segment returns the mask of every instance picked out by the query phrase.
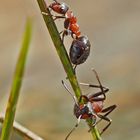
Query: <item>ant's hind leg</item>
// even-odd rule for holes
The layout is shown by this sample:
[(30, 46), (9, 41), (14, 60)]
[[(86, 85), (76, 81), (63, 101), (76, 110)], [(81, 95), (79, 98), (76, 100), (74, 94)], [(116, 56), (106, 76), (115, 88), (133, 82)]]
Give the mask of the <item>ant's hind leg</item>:
[(107, 117), (109, 113), (110, 114), (117, 106), (115, 105), (111, 105), (113, 106), (110, 106), (106, 108), (101, 111), (101, 112), (106, 114), (102, 115), (98, 114), (98, 116), (100, 119), (97, 123), (97, 124), (102, 120), (104, 120), (108, 122), (108, 124), (104, 127), (100, 133), (100, 134), (104, 134), (103, 133), (111, 124), (112, 120), (111, 119)]

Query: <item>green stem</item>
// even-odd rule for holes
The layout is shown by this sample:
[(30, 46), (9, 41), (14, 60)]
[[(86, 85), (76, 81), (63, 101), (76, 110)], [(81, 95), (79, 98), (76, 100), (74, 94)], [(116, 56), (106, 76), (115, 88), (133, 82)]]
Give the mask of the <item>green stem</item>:
[(5, 118), (2, 128), (2, 132), (0, 140), (9, 140), (13, 125), (13, 123), (15, 115), (17, 104), (19, 97), (19, 93), (21, 86), (24, 73), (26, 59), (29, 46), (29, 45), (31, 38), (31, 29), (32, 29), (31, 27), (32, 25), (30, 20), (27, 20), (26, 27), (23, 40), (22, 47), (19, 57), (16, 67), (16, 68), (12, 85), (12, 87), (8, 102), (6, 112)]
[[(44, 0), (37, 0), (38, 3), (42, 14), (42, 12), (44, 12), (48, 14), (49, 15), (43, 15), (43, 17), (49, 32), (55, 47), (59, 57), (61, 61), (68, 78), (75, 93), (75, 95), (79, 101), (80, 95), (81, 97), (81, 92), (76, 76), (71, 63), (70, 61), (64, 45), (62, 41), (59, 33), (53, 19), (47, 6), (47, 5)], [(97, 129), (96, 128), (92, 128), (91, 133), (93, 137), (94, 140), (101, 140), (101, 138)], [(88, 123), (90, 127), (91, 125), (91, 121), (89, 120), (87, 120), (87, 124)]]
[[(18, 123), (19, 122), (14, 121), (13, 123), (13, 127), (14, 131), (18, 133), (20, 135), (26, 139), (26, 138), (30, 140), (44, 140), (44, 139), (40, 137), (25, 127)], [(5, 118), (4, 115), (5, 114), (0, 114), (0, 122), (3, 123)]]
[(51, 15), (50, 17), (50, 12), (48, 8), (47, 10), (46, 3), (43, 1), (45, 0), (37, 0), (42, 13), (43, 12), (48, 13), (48, 17), (47, 15), (43, 15), (44, 20), (49, 31), (51, 37), (53, 41), (54, 45), (56, 49), (60, 59), (64, 67), (65, 71), (67, 74), (68, 79), (69, 79), (74, 91), (75, 91), (76, 97), (79, 98), (81, 94), (81, 90), (80, 89), (77, 81), (76, 78), (74, 71), (69, 59), (68, 55), (64, 46), (60, 37), (59, 33), (52, 17)]

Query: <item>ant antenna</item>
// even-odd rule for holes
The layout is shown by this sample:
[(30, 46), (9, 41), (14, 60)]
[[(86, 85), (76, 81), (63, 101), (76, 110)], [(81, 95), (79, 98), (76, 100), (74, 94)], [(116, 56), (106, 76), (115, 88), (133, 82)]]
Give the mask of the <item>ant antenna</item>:
[(78, 106), (77, 100), (75, 96), (72, 94), (67, 86), (62, 79), (62, 83), (64, 87), (68, 92), (68, 94), (69, 92), (72, 97), (76, 105)]
[(69, 139), (68, 138), (71, 134), (78, 126), (80, 122), (82, 115), (80, 115), (77, 120), (77, 123), (75, 125), (68, 134), (65, 139), (65, 140)]
[(99, 78), (98, 74), (95, 69), (93, 69), (91, 70), (95, 73), (96, 79), (97, 79), (102, 92), (105, 98), (106, 98), (105, 91), (104, 93), (103, 87)]

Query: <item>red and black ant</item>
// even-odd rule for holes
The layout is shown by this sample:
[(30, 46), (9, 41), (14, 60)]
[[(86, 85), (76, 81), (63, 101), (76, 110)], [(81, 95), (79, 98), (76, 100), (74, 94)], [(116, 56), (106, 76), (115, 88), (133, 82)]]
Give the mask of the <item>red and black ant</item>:
[[(76, 97), (72, 94), (63, 81), (62, 82), (67, 91), (69, 92), (74, 100), (75, 103), (74, 108), (74, 115), (76, 116), (77, 120), (77, 122), (73, 129), (72, 129), (66, 137), (65, 140), (67, 140), (70, 135), (76, 128), (79, 124), (81, 119), (92, 119), (93, 124), (92, 125), (90, 128), (90, 129), (96, 125), (102, 120), (104, 120), (108, 122), (108, 124), (101, 130), (100, 134), (102, 134), (111, 124), (111, 119), (107, 117), (116, 107), (116, 105), (112, 105), (106, 108), (104, 108), (104, 102), (106, 98), (106, 97), (105, 93), (109, 91), (109, 89), (105, 87), (103, 87), (99, 79), (99, 77), (96, 71), (94, 70), (93, 70), (95, 74), (98, 81), (99, 85), (95, 85), (82, 83), (80, 84), (87, 86), (95, 88), (99, 88), (102, 90), (98, 92), (97, 93), (85, 95), (81, 95), (79, 101), (77, 101)], [(81, 100), (85, 102), (83, 103), (81, 103)], [(97, 118), (99, 119), (97, 122)]]
[[(69, 7), (64, 3), (60, 3), (56, 0), (54, 0), (54, 2), (53, 3), (49, 5), (49, 8), (53, 10), (55, 12), (61, 15), (62, 16), (53, 16), (55, 17), (54, 20), (58, 19), (59, 18), (65, 18), (64, 25), (65, 30), (61, 32), (59, 33), (62, 33), (63, 32), (62, 37), (62, 41), (64, 41), (64, 36), (69, 35), (71, 35), (73, 39), (72, 45), (71, 45), (69, 54), (71, 62), (75, 65), (74, 69), (75, 69), (77, 65), (84, 63), (88, 57), (90, 52), (90, 47), (91, 45), (87, 36), (81, 36), (81, 33), (79, 29), (79, 25), (77, 24), (77, 20), (76, 16), (74, 16), (73, 12), (69, 10)], [(43, 12), (43, 14), (47, 14), (45, 13)]]
[(80, 30), (79, 29), (79, 25), (77, 23), (77, 19), (75, 15), (74, 15), (72, 11), (70, 11), (68, 6), (64, 3), (61, 3), (56, 0), (54, 0), (54, 2), (53, 3), (49, 5), (49, 8), (53, 10), (55, 12), (61, 15), (62, 16), (53, 16), (55, 17), (54, 20), (58, 19), (63, 18), (65, 19), (64, 24), (64, 26), (65, 30), (61, 32), (59, 33), (62, 33), (63, 32), (62, 37), (62, 41), (64, 40), (64, 36), (69, 35), (71, 35), (73, 39), (74, 38), (78, 38), (81, 34)]

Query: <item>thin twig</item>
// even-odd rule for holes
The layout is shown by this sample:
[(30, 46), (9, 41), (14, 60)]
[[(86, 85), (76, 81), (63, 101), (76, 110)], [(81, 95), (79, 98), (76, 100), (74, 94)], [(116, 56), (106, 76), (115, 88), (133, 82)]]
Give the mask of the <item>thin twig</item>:
[[(20, 124), (18, 122), (14, 121), (13, 125), (13, 129), (18, 133), (23, 136), (31, 140), (44, 140), (44, 139), (40, 137), (31, 131)], [(5, 119), (4, 114), (0, 114), (0, 122), (3, 123), (4, 121), (4, 117)]]

